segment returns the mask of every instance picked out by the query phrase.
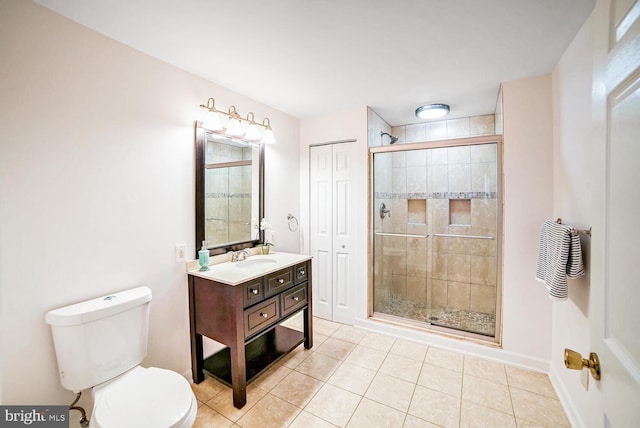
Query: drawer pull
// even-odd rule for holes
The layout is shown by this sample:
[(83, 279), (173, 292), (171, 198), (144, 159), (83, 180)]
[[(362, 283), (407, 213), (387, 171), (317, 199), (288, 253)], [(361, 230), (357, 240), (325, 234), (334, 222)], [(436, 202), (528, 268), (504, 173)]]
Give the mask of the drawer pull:
[(279, 278), (278, 281), (280, 284), (284, 284), (285, 280), (283, 278)]
[(300, 273), (300, 275), (304, 276), (306, 274), (305, 270), (301, 270)]
[(260, 316), (264, 318), (268, 318), (270, 316), (266, 313), (260, 313)]
[(293, 298), (294, 302), (295, 300), (296, 302), (300, 300), (299, 296), (294, 296)]
[(259, 294), (259, 290), (257, 289), (253, 289), (252, 288), (251, 293), (255, 295)]

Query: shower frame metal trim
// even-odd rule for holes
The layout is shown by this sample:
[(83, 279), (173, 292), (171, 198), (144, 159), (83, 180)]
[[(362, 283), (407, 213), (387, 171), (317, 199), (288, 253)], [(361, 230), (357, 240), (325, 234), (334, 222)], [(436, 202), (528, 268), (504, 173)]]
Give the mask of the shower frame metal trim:
[(438, 326), (427, 323), (419, 327), (408, 319), (401, 325), (405, 327), (415, 329), (467, 339), (472, 339), (487, 345), (502, 347), (502, 342), (503, 264), (503, 210), (504, 206), (503, 195), (504, 176), (503, 159), (503, 143), (501, 135), (491, 135), (489, 136), (481, 136), (398, 144), (383, 146), (369, 147), (368, 160), (368, 256), (367, 317), (375, 321), (398, 323), (390, 320), (391, 315), (373, 312), (374, 240), (374, 220), (373, 197), (374, 193), (373, 160), (374, 154), (379, 153), (438, 148), (487, 144), (497, 144), (497, 173), (496, 177), (497, 195), (497, 231), (498, 235), (497, 244), (497, 251), (496, 306), (495, 337), (479, 335), (475, 333)]

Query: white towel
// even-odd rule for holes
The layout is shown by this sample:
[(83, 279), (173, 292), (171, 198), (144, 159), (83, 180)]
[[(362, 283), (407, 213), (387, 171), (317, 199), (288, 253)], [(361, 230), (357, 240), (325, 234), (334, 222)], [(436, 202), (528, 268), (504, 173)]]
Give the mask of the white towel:
[(567, 277), (576, 278), (584, 274), (580, 238), (577, 234), (572, 234), (572, 227), (551, 221), (545, 221), (540, 234), (540, 242), (536, 274), (536, 279), (545, 284), (549, 292), (549, 297), (555, 300), (566, 300), (568, 296)]

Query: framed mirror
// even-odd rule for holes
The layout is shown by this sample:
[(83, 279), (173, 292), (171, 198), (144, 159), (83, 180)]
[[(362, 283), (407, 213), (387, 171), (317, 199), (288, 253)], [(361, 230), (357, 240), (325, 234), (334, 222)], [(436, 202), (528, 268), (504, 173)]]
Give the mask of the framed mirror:
[(228, 137), (202, 128), (202, 123), (197, 121), (195, 132), (196, 153), (195, 160), (196, 181), (195, 185), (196, 243), (196, 256), (201, 247), (205, 240), (211, 256), (254, 246), (260, 241), (259, 231), (253, 227), (253, 222), (259, 222), (264, 216), (264, 149), (262, 145)]

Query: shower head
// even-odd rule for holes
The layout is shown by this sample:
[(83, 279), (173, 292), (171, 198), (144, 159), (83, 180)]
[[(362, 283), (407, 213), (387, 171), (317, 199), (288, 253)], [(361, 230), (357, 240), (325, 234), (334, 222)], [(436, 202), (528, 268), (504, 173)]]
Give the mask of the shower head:
[(382, 130), (380, 133), (381, 137), (385, 135), (389, 136), (390, 138), (390, 144), (393, 144), (397, 142), (399, 138), (399, 137), (394, 136), (386, 132), (382, 132)]

